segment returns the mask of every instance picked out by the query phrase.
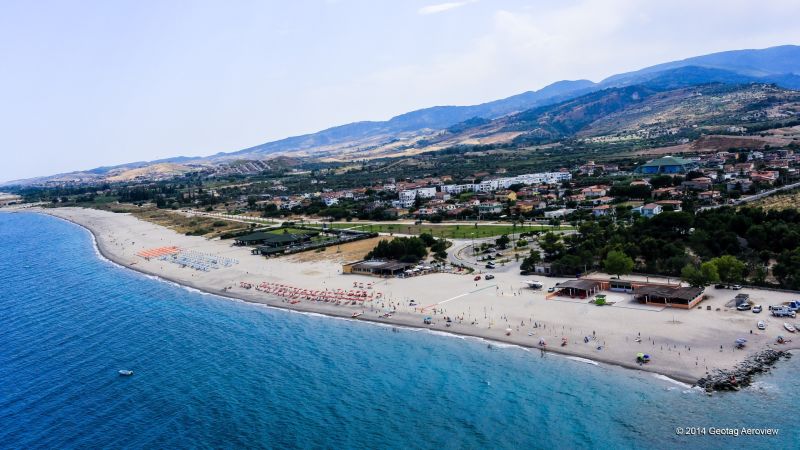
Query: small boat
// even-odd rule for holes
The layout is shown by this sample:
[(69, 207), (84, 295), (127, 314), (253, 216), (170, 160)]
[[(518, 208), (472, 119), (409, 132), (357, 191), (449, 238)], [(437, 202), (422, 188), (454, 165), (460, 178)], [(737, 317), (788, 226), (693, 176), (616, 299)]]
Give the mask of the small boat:
[(130, 376), (134, 374), (134, 372), (130, 370), (128, 370), (122, 369), (124, 370), (119, 370), (118, 372), (120, 376)]
[(360, 312), (354, 312), (351, 316), (351, 318), (357, 318), (361, 316), (363, 314)]
[(565, 337), (562, 337), (561, 347), (562, 345), (562, 347), (567, 345), (568, 341), (569, 340)]
[(790, 324), (788, 323), (784, 323), (784, 328), (788, 331), (793, 333), (796, 332), (796, 328)]
[(505, 331), (506, 336), (510, 336), (512, 332), (512, 329), (511, 328), (507, 328)]
[(539, 346), (544, 347), (546, 347), (546, 342), (544, 338), (540, 338), (539, 342)]

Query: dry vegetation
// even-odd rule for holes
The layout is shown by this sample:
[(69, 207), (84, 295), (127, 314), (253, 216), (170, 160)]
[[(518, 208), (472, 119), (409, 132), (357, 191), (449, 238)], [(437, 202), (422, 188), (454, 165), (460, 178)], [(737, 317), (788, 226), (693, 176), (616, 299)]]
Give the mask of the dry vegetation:
[(766, 210), (780, 210), (792, 208), (800, 208), (800, 191), (796, 190), (793, 191), (779, 194), (767, 197), (751, 203), (747, 204), (748, 207), (760, 207)]
[(202, 235), (208, 238), (216, 237), (223, 233), (230, 231), (247, 229), (248, 225), (238, 222), (229, 221), (216, 218), (198, 217), (188, 217), (176, 211), (160, 209), (150, 206), (139, 207), (129, 204), (109, 203), (95, 206), (98, 209), (107, 210), (118, 213), (129, 213), (140, 219), (166, 227), (182, 234)]
[(391, 237), (382, 236), (348, 243), (338, 246), (325, 247), (323, 251), (309, 251), (295, 254), (287, 257), (290, 260), (296, 262), (331, 261), (342, 263), (360, 260), (377, 245), (380, 240), (391, 240)]

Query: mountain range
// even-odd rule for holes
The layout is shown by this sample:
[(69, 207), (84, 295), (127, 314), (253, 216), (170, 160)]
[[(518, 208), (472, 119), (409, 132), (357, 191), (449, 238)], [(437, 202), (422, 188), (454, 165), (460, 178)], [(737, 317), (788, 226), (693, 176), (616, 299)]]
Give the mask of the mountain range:
[[(715, 84), (743, 86), (768, 84), (786, 90), (800, 90), (800, 46), (785, 45), (763, 49), (736, 50), (710, 54), (656, 65), (632, 72), (614, 75), (599, 82), (587, 80), (567, 80), (554, 83), (536, 91), (530, 91), (478, 105), (464, 106), (435, 106), (402, 114), (385, 121), (362, 121), (334, 127), (314, 133), (287, 138), (228, 153), (220, 153), (207, 157), (179, 157), (147, 162), (139, 162), (75, 173), (84, 178), (116, 176), (127, 170), (138, 169), (138, 173), (148, 173), (143, 168), (153, 166), (160, 173), (184, 164), (223, 165), (238, 160), (261, 160), (281, 155), (318, 158), (324, 160), (344, 160), (363, 157), (390, 156), (409, 149), (420, 151), (435, 150), (449, 145), (501, 141), (524, 136), (535, 139), (553, 139), (578, 133), (594, 121), (601, 120), (604, 114), (616, 113), (631, 105), (639, 104), (661, 92), (674, 92), (669, 97), (678, 102), (694, 98), (694, 92), (688, 87)], [(558, 116), (571, 119), (544, 124), (545, 118)], [(582, 114), (591, 105), (593, 114)], [(462, 135), (461, 141), (452, 137)]]

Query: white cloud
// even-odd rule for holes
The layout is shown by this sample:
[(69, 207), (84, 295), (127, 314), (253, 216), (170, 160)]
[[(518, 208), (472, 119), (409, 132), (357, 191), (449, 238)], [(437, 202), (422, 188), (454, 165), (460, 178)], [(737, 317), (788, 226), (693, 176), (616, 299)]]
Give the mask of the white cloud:
[(418, 13), (422, 15), (426, 15), (435, 14), (455, 9), (466, 5), (471, 3), (475, 3), (477, 0), (472, 0), (470, 1), (448, 2), (439, 4), (435, 4), (426, 6), (419, 9)]
[[(800, 42), (800, 29), (780, 17), (800, 11), (800, 4), (777, 0), (765, 0), (760, 7), (776, 25), (760, 26), (741, 36), (732, 30), (746, 29), (750, 17), (746, 4), (732, 0), (738, 6), (732, 11), (720, 10), (713, 5), (691, 0), (677, 0), (662, 5), (632, 0), (578, 0), (567, 5), (543, 2), (529, 8), (499, 9), (483, 17), (489, 22), (479, 35), (464, 40), (460, 48), (432, 55), (424, 60), (399, 60), (337, 85), (321, 85), (309, 91), (313, 98), (345, 99), (358, 112), (354, 117), (380, 119), (421, 107), (446, 104), (473, 104), (540, 88), (558, 80), (587, 78), (597, 82), (611, 75), (659, 63), (712, 52), (742, 48), (761, 48), (780, 44)], [(429, 6), (429, 14), (455, 8), (466, 2), (455, 2)]]

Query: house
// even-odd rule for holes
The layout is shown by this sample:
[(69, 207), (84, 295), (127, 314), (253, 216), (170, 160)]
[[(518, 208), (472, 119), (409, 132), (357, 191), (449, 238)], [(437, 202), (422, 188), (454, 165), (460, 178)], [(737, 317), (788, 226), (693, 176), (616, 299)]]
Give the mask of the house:
[(655, 198), (671, 198), (680, 196), (678, 189), (674, 187), (666, 187), (664, 188), (659, 188), (652, 191), (652, 196)]
[(686, 190), (695, 190), (702, 191), (709, 190), (712, 185), (712, 180), (707, 177), (699, 177), (694, 179), (685, 181), (680, 184)]
[(638, 212), (641, 216), (649, 218), (653, 217), (661, 213), (663, 210), (662, 206), (656, 203), (651, 203), (644, 205), (634, 209), (633, 211)]
[(550, 211), (545, 211), (544, 213), (544, 217), (548, 219), (564, 217), (574, 212), (575, 210), (576, 209), (571, 209), (563, 208), (558, 210)]
[(514, 191), (506, 190), (499, 190), (494, 192), (494, 199), (497, 201), (517, 201), (517, 195)]
[(699, 193), (698, 194), (698, 199), (702, 201), (711, 201), (715, 199), (720, 197), (720, 192), (716, 191), (704, 191)]
[(754, 163), (750, 162), (745, 162), (747, 163), (738, 163), (734, 165), (734, 172), (742, 175), (746, 175), (750, 173), (754, 168)]
[(655, 202), (655, 203), (662, 206), (662, 211), (669, 211), (678, 212), (682, 211), (682, 201), (678, 200), (660, 200)]
[(605, 186), (591, 186), (581, 190), (581, 194), (588, 198), (602, 197), (607, 195), (607, 191)]
[(591, 200), (591, 204), (595, 206), (603, 204), (608, 204), (612, 202), (614, 198), (606, 196), (601, 197), (595, 198)]
[(533, 211), (538, 205), (538, 203), (531, 200), (524, 200), (516, 202), (514, 207), (518, 213), (527, 213)]
[(755, 183), (759, 183), (772, 184), (777, 180), (779, 176), (779, 172), (775, 171), (761, 171), (759, 172), (754, 172), (750, 174), (750, 179)]
[(743, 192), (747, 192), (752, 187), (753, 183), (750, 179), (742, 178), (738, 178), (736, 179), (732, 179), (727, 182), (726, 187), (727, 191), (729, 192), (737, 189)]
[(606, 204), (606, 205), (597, 206), (591, 209), (594, 216), (598, 217), (609, 216), (614, 214), (614, 210), (611, 206)]
[(498, 214), (502, 212), (503, 208), (502, 204), (495, 202), (490, 202), (488, 203), (481, 203), (478, 207), (479, 214)]

